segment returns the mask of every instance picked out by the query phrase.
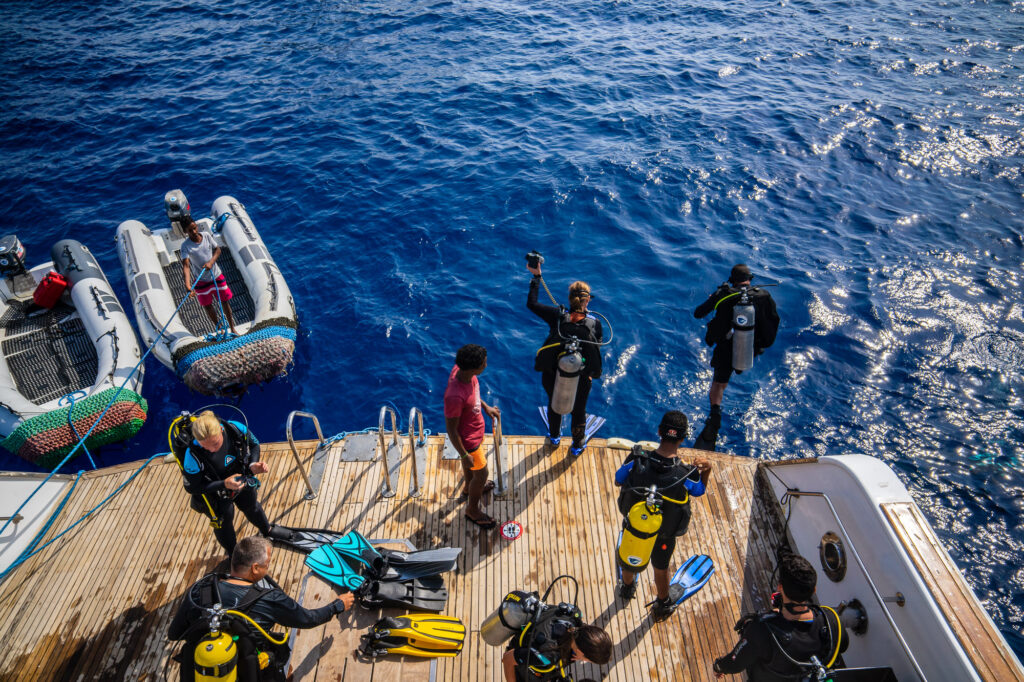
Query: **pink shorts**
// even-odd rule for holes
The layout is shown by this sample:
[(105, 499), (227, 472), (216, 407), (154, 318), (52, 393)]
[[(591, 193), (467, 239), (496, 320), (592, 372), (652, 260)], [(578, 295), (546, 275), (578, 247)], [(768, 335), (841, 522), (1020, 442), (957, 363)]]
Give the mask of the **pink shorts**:
[(224, 275), (223, 274), (216, 278), (216, 287), (213, 281), (207, 280), (200, 281), (195, 288), (197, 298), (199, 305), (205, 307), (217, 303), (218, 299), (218, 294), (220, 302), (227, 302), (234, 296), (226, 283)]

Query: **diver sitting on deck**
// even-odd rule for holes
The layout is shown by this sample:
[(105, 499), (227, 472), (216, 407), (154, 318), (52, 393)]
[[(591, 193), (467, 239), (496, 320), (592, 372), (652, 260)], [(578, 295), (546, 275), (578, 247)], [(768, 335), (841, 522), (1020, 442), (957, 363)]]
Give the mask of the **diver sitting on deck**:
[[(237, 679), (242, 682), (284, 679), (284, 667), (288, 657), (287, 634), (265, 636), (275, 625), (304, 629), (318, 626), (353, 606), (354, 594), (346, 592), (327, 605), (312, 610), (302, 607), (286, 594), (268, 575), (273, 550), (270, 541), (259, 537), (248, 537), (239, 542), (232, 554), (229, 575), (209, 574), (191, 586), (182, 601), (167, 632), (170, 640), (187, 642), (179, 657), (182, 682), (195, 680), (196, 664), (202, 665), (196, 647), (202, 642), (211, 646), (207, 653), (217, 653), (218, 644), (211, 634), (210, 617), (215, 606), (219, 605), (228, 612), (220, 614), (222, 621), (219, 627), (230, 636), (237, 636)], [(261, 665), (261, 652), (266, 654), (266, 665)], [(231, 645), (227, 643), (228, 659), (232, 658)], [(227, 677), (218, 673), (212, 677)]]
[(193, 420), (188, 428), (181, 428), (171, 443), (185, 476), (186, 490), (192, 495), (191, 508), (210, 517), (218, 541), (230, 556), (235, 548), (234, 507), (238, 507), (263, 536), (270, 534), (270, 524), (259, 502), (255, 489), (259, 483), (255, 476), (269, 471), (267, 464), (259, 461), (260, 447), (258, 441), (245, 425), (235, 421), (221, 420), (212, 411), (206, 410)]
[(448, 437), (458, 453), (464, 472), (464, 487), (459, 500), (466, 499), (465, 517), (468, 521), (484, 529), (494, 528), (497, 524), (481, 508), (481, 499), (485, 491), (494, 489), (494, 483), (487, 481), (488, 474), (486, 454), (483, 445), (485, 431), (484, 412), (493, 419), (500, 417), (500, 410), (483, 402), (481, 398), (478, 377), (487, 367), (487, 353), (484, 347), (474, 344), (466, 344), (457, 351), (455, 364), (450, 373), (443, 400)]
[[(660, 443), (655, 451), (645, 451), (637, 444), (615, 474), (615, 483), (623, 488), (619, 496), (619, 509), (628, 517), (633, 506), (644, 499), (650, 486), (655, 486), (662, 518), (650, 556), (658, 598), (652, 604), (651, 616), (657, 622), (670, 616), (684, 596), (682, 585), (670, 584), (669, 563), (676, 545), (676, 538), (686, 534), (691, 519), (690, 496), (701, 496), (705, 493), (712, 466), (708, 460), (702, 457), (696, 459), (691, 467), (678, 458), (678, 447), (687, 434), (688, 424), (686, 416), (681, 412), (672, 410), (665, 413), (658, 427)], [(636, 590), (635, 574), (620, 565), (621, 579), (618, 587), (620, 598), (627, 600), (634, 598)]]
[(817, 577), (814, 567), (804, 558), (782, 547), (779, 553), (779, 599), (773, 599), (775, 610), (762, 614), (744, 615), (734, 628), (742, 637), (730, 653), (716, 660), (713, 667), (717, 677), (747, 671), (750, 682), (781, 682), (803, 680), (817, 668), (813, 659), (817, 659), (823, 668), (832, 668), (850, 642), (835, 610), (809, 603), (815, 594)]
[[(195, 220), (187, 215), (180, 218), (180, 223), (187, 237), (181, 244), (181, 257), (183, 268), (183, 276), (186, 290), (194, 294), (198, 302), (216, 327), (220, 324), (220, 308), (222, 308), (231, 332), (237, 336), (232, 310), (229, 302), (233, 295), (220, 268), (216, 262), (221, 254), (221, 247), (216, 245), (212, 233), (207, 229), (200, 229)], [(192, 277), (202, 274), (194, 291), (192, 291)]]

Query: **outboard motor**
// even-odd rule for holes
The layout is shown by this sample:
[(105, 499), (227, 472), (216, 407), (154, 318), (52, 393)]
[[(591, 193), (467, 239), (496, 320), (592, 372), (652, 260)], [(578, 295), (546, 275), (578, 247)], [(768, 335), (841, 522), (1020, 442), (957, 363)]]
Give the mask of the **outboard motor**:
[(0, 239), (0, 276), (7, 277), (14, 277), (26, 273), (25, 258), (26, 252), (24, 246), (16, 235), (6, 235)]
[(753, 367), (754, 349), (755, 310), (749, 294), (749, 287), (745, 287), (742, 292), (740, 301), (733, 306), (732, 353), (732, 368), (739, 374)]
[(183, 217), (191, 217), (190, 206), (186, 197), (180, 189), (175, 189), (166, 193), (164, 199), (166, 216), (170, 222), (172, 227), (177, 235), (181, 237), (185, 236), (183, 228), (180, 222)]
[(566, 345), (566, 351), (558, 360), (556, 375), (550, 403), (550, 409), (560, 415), (566, 415), (572, 412), (574, 405), (580, 376), (584, 363), (577, 339), (573, 338)]

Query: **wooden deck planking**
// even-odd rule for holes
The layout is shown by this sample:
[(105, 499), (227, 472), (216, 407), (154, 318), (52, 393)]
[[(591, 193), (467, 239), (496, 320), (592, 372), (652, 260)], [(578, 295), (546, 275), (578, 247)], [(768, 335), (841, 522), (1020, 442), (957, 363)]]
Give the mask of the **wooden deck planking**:
[[(751, 597), (736, 595), (737, 585), (764, 594), (772, 586), (758, 583), (767, 559), (748, 556), (748, 550), (766, 551), (776, 540), (749, 512), (757, 462), (711, 452), (715, 467), (707, 497), (695, 499), (690, 532), (678, 542), (671, 569), (692, 553), (708, 553), (716, 560), (716, 577), (667, 622), (652, 624), (643, 605), (655, 596), (651, 569), (638, 576), (638, 598), (624, 605), (615, 595), (616, 572), (613, 555), (620, 525), (613, 475), (625, 452), (605, 450), (598, 440), (576, 461), (568, 457), (566, 445), (551, 450), (540, 437), (508, 437), (508, 442), (509, 496), (491, 501), (490, 513), (501, 521), (515, 519), (523, 525), (523, 537), (511, 542), (467, 524), (457, 500), (462, 475), (459, 461), (441, 460), (442, 438), (431, 438), (425, 484), (420, 498), (408, 498), (411, 467), (403, 467), (392, 500), (379, 498), (380, 463), (339, 463), (340, 445), (333, 447), (317, 500), (303, 501), (304, 485), (286, 444), (264, 444), (264, 459), (271, 464), (260, 492), (270, 521), (298, 527), (356, 528), (372, 538), (410, 538), (418, 546), (463, 546), (459, 570), (447, 576), (451, 597), (446, 612), (462, 617), (470, 631), (464, 652), (454, 659), (437, 659), (437, 680), (501, 681), (501, 647), (488, 647), (478, 636), (479, 625), (509, 589), (543, 590), (558, 573), (571, 573), (581, 581), (580, 604), (585, 620), (607, 626), (616, 651), (608, 667), (578, 666), (577, 676), (636, 682), (643, 680), (714, 680), (709, 663), (732, 646), (732, 624)], [(0, 632), (8, 646), (0, 664), (1, 679), (160, 679), (170, 647), (164, 640), (167, 624), (187, 586), (224, 559), (205, 519), (189, 509), (176, 464), (155, 461), (109, 506), (69, 536), (30, 561), (0, 587)], [(351, 655), (359, 636), (380, 614), (359, 610), (295, 637), (293, 663), (301, 680), (422, 680), (429, 661), (388, 657), (373, 665), (357, 661)], [(334, 598), (333, 590), (305, 569), (302, 555), (276, 547), (271, 571), (289, 594), (298, 597), (305, 578), (305, 603), (312, 606)], [(137, 467), (137, 463), (86, 474), (51, 533), (63, 528), (106, 496)], [(240, 538), (255, 532), (240, 513), (235, 523)], [(306, 467), (314, 442), (298, 443)], [(569, 592), (556, 587), (554, 600)]]

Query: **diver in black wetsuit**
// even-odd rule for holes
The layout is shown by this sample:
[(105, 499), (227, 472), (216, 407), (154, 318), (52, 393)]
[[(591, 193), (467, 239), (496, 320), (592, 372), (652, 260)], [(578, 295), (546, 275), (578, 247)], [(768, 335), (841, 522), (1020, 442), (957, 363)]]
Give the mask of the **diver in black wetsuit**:
[(848, 647), (849, 639), (835, 610), (810, 603), (816, 588), (816, 570), (806, 559), (784, 548), (779, 552), (780, 602), (776, 609), (767, 613), (743, 616), (735, 627), (742, 637), (730, 653), (716, 660), (713, 667), (717, 677), (747, 671), (750, 682), (795, 682), (814, 672), (813, 656), (827, 669), (841, 664), (839, 656)]
[(714, 311), (714, 317), (707, 325), (705, 342), (714, 349), (710, 363), (714, 373), (709, 393), (711, 412), (708, 422), (714, 424), (715, 433), (720, 425), (722, 400), (725, 388), (733, 371), (732, 356), (733, 351), (732, 330), (733, 308), (739, 300), (743, 289), (750, 288), (750, 294), (755, 311), (754, 352), (757, 356), (774, 343), (780, 321), (774, 301), (768, 292), (757, 287), (749, 288), (753, 276), (746, 264), (738, 264), (732, 268), (728, 282), (724, 283), (693, 311), (695, 318), (700, 319)]
[(234, 507), (238, 507), (263, 536), (270, 533), (270, 524), (258, 500), (255, 488), (259, 485), (255, 475), (268, 472), (267, 464), (259, 461), (260, 448), (259, 442), (243, 423), (219, 419), (212, 411), (206, 410), (191, 422), (190, 428), (180, 430), (181, 437), (175, 440), (175, 456), (179, 458), (185, 477), (186, 489), (192, 496), (191, 508), (216, 519), (214, 533), (218, 541), (230, 556), (235, 546)]
[[(335, 601), (316, 609), (305, 609), (284, 593), (280, 586), (267, 575), (273, 549), (269, 541), (259, 537), (248, 537), (238, 543), (231, 557), (231, 572), (226, 575), (209, 574), (191, 587), (183, 599), (168, 629), (169, 640), (187, 642), (180, 657), (182, 682), (190, 682), (194, 679), (193, 652), (200, 640), (211, 631), (205, 610), (219, 603), (224, 609), (241, 611), (268, 633), (275, 625), (305, 629), (323, 624), (335, 615), (352, 608), (355, 596), (350, 592), (340, 595)], [(263, 680), (284, 679), (282, 667), (287, 661), (288, 645), (271, 642), (245, 619), (227, 613), (224, 627), (230, 634), (238, 636), (238, 681), (245, 682)], [(256, 651), (266, 652), (272, 656), (271, 664), (261, 673)]]
[(549, 334), (535, 357), (535, 370), (542, 372), (542, 384), (549, 398), (548, 417), (550, 444), (557, 446), (560, 439), (561, 415), (550, 409), (550, 402), (555, 385), (558, 360), (565, 348), (565, 338), (572, 336), (589, 343), (582, 343), (580, 349), (584, 361), (571, 414), (572, 455), (577, 456), (583, 452), (586, 424), (586, 406), (593, 379), (600, 377), (602, 372), (601, 352), (597, 344), (603, 342), (603, 329), (600, 321), (586, 310), (592, 297), (589, 285), (581, 281), (574, 282), (569, 289), (570, 310), (538, 303), (538, 295), (541, 278), (540, 263), (526, 266), (532, 274), (528, 296), (527, 307), (549, 325)]

